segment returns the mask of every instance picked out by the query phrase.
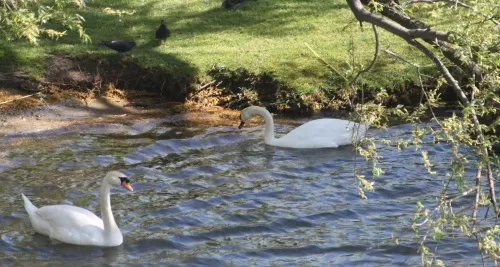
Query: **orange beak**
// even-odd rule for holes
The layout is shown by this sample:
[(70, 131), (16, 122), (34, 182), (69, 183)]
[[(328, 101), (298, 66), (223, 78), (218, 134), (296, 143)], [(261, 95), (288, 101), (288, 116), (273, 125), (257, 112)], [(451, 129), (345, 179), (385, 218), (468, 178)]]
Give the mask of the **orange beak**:
[(125, 181), (124, 180), (121, 184), (124, 188), (128, 189), (128, 190), (133, 192), (134, 190), (130, 184)]

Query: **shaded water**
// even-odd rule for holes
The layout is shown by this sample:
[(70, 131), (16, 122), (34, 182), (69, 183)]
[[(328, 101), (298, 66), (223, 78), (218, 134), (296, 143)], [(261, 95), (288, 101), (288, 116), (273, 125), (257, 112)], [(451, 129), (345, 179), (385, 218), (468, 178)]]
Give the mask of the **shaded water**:
[[(359, 197), (353, 176), (355, 160), (359, 173), (371, 177), (370, 165), (358, 157), (350, 146), (334, 149), (294, 150), (267, 146), (262, 141), (262, 126), (239, 131), (234, 127), (180, 127), (163, 120), (144, 120), (127, 125), (117, 124), (97, 125), (72, 131), (34, 135), (29, 137), (13, 136), (4, 139), (0, 144), (7, 148), (0, 151), (0, 265), (31, 266), (151, 266), (161, 264), (172, 266), (321, 266), (338, 265), (395, 266), (421, 264), (416, 242), (408, 239), (412, 234), (410, 223), (418, 200), (431, 207), (443, 186), (443, 181), (429, 177), (422, 163), (420, 153), (411, 148), (400, 152), (394, 147), (380, 145), (381, 164), (386, 173), (375, 181), (375, 191), (367, 193), (368, 201)], [(66, 204), (81, 206), (99, 214), (99, 185), (104, 174), (111, 169), (120, 169), (130, 177), (135, 192), (131, 193), (119, 188), (113, 189), (111, 198), (114, 215), (124, 235), (124, 244), (116, 248), (82, 247), (55, 242), (42, 235), (34, 234), (21, 200), (20, 193), (26, 194), (36, 206)], [(456, 239), (440, 243), (439, 254), (445, 262), (453, 260), (464, 265), (481, 261), (474, 240)], [(409, 136), (411, 125), (400, 125), (385, 131), (371, 129), (367, 135), (382, 138)], [(448, 144), (437, 144), (426, 147), (433, 162), (449, 162)], [(278, 132), (288, 132), (291, 126), (277, 125)], [(399, 245), (390, 238), (392, 234), (401, 238)], [(444, 174), (444, 167), (436, 166), (435, 170)]]

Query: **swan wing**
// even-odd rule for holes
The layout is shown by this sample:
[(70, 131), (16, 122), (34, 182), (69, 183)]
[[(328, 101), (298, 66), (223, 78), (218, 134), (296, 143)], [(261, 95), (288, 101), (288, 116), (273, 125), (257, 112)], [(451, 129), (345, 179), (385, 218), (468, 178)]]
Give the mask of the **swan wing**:
[[(281, 143), (288, 144), (289, 147), (306, 148), (337, 147), (343, 145), (351, 144), (354, 130), (358, 124), (350, 121), (337, 119), (320, 119), (316, 120), (310, 121), (294, 129), (284, 136), (278, 139)], [(358, 141), (365, 134), (367, 127), (360, 126)]]
[(69, 228), (75, 228), (88, 225), (93, 225), (102, 228), (104, 228), (102, 219), (101, 219), (93, 213), (85, 209), (79, 207), (67, 205), (54, 205), (50, 206), (46, 206), (39, 208), (35, 213), (54, 227)]
[(86, 225), (78, 228), (63, 228), (53, 229), (50, 234), (49, 237), (66, 243), (78, 245), (86, 245), (103, 246), (107, 246), (104, 240), (103, 229), (94, 225)]
[(39, 209), (35, 212), (38, 218), (37, 223), (41, 225), (46, 229), (43, 233), (48, 235), (49, 237), (66, 243), (81, 245), (99, 245), (103, 243), (103, 221), (93, 213), (85, 209), (73, 206), (65, 205), (55, 205), (51, 206), (46, 206)]

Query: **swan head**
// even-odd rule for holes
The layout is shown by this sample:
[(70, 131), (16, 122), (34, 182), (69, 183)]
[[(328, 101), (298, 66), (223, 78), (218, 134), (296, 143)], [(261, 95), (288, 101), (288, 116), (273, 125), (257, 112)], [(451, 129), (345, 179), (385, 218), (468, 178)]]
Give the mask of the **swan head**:
[(255, 115), (253, 111), (254, 111), (256, 107), (252, 106), (250, 106), (240, 111), (240, 124), (238, 127), (238, 129), (244, 128), (243, 127), (246, 121), (250, 118)]
[(109, 184), (116, 185), (120, 185), (130, 191), (133, 191), (133, 189), (131, 185), (130, 186), (130, 181), (126, 176), (126, 175), (121, 172), (117, 171), (111, 171), (109, 172), (108, 172), (105, 178), (108, 182)]

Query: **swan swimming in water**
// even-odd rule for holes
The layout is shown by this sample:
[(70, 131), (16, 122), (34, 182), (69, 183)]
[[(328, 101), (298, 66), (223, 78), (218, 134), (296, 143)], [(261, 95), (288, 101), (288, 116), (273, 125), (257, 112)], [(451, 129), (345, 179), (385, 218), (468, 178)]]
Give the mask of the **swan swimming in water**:
[(78, 245), (103, 246), (118, 246), (122, 244), (123, 240), (122, 234), (115, 222), (112, 212), (110, 202), (110, 187), (113, 185), (121, 185), (132, 192), (133, 189), (128, 178), (123, 173), (116, 171), (109, 171), (102, 182), (100, 193), (100, 206), (102, 219), (98, 217), (93, 213), (85, 209), (79, 207), (68, 205), (56, 205), (46, 206), (39, 208), (35, 207), (26, 196), (22, 194), (25, 208), (29, 216), (32, 225), (35, 231), (39, 233), (62, 242)]
[(275, 138), (274, 133), (274, 122), (272, 116), (265, 108), (254, 106), (250, 106), (240, 111), (240, 118), (241, 122), (238, 128), (241, 129), (249, 118), (258, 115), (263, 116), (265, 123), (265, 128), (264, 132), (265, 138), (265, 143), (273, 146), (295, 148), (336, 148), (340, 146), (351, 144), (354, 136), (357, 143), (364, 137), (369, 127), (368, 125), (356, 123), (348, 120), (332, 119), (321, 119), (310, 121), (296, 128), (281, 138)]

